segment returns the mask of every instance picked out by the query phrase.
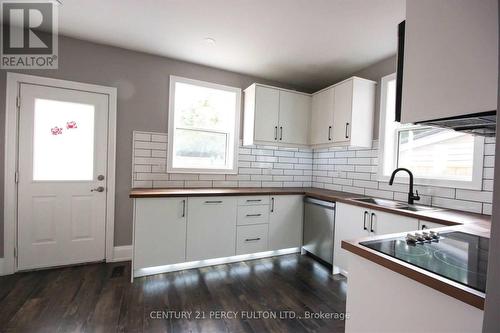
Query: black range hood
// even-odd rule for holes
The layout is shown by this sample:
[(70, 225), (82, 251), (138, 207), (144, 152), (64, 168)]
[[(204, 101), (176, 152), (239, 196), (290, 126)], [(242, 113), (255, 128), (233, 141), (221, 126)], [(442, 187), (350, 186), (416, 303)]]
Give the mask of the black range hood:
[(424, 125), (447, 128), (457, 131), (469, 133), (475, 135), (490, 137), (494, 137), (496, 133), (496, 111), (492, 111), (488, 112), (484, 112), (460, 116), (417, 122), (417, 124)]
[[(445, 118), (417, 122), (417, 124), (446, 128), (469, 133), (474, 135), (492, 137), (496, 136), (496, 111), (489, 111)], [(397, 59), (396, 92), (395, 121), (401, 122), (402, 95), (403, 78), (404, 66), (405, 36), (405, 21), (402, 21), (398, 26), (398, 46)]]

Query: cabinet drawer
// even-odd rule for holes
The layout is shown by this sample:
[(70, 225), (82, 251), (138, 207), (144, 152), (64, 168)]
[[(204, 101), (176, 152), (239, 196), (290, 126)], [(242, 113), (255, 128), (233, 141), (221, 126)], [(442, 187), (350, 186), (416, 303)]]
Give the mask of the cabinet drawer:
[(268, 224), (259, 224), (259, 225), (237, 226), (237, 236), (236, 253), (237, 255), (244, 254), (262, 252), (268, 250)]
[(257, 205), (255, 206), (242, 206), (238, 207), (237, 224), (238, 225), (266, 224), (269, 223), (269, 205)]
[(269, 196), (242, 196), (238, 198), (238, 204), (239, 206), (258, 205), (268, 205), (269, 203)]

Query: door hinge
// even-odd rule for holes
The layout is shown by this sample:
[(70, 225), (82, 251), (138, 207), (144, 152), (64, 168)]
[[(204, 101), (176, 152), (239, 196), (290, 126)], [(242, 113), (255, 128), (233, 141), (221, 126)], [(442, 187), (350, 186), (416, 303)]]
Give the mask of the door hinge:
[(15, 183), (19, 183), (19, 173), (17, 170), (15, 173)]
[(22, 97), (18, 96), (16, 98), (16, 106), (19, 110), (20, 109), (21, 103), (21, 98)]

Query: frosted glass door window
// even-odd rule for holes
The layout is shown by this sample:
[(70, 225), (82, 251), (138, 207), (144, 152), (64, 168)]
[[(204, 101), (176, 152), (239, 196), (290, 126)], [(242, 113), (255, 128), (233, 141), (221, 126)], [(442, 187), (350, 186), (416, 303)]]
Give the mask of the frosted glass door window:
[(33, 181), (76, 181), (93, 180), (94, 168), (94, 105), (75, 103), (35, 98), (34, 119), (33, 150)]

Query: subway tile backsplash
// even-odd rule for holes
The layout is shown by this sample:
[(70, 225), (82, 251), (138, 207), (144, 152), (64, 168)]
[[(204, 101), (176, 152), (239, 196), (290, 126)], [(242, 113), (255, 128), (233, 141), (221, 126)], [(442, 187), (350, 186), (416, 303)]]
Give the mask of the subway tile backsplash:
[(166, 173), (167, 133), (133, 131), (133, 154), (132, 187), (137, 188), (184, 187), (305, 187), (311, 187), (312, 181), (312, 149), (306, 148), (288, 148), (266, 145), (239, 147), (238, 162), (239, 167), (238, 174), (226, 175)]
[[(312, 186), (322, 188), (343, 191), (367, 196), (371, 196), (401, 201), (407, 201), (408, 185), (402, 184), (395, 184), (391, 186), (386, 182), (379, 182), (377, 176), (378, 154), (378, 141), (374, 141), (372, 149), (367, 149), (344, 147), (337, 147), (322, 149), (315, 149), (313, 153), (313, 173)], [(419, 192), (421, 199), (418, 203), (428, 205), (491, 215), (492, 205), (493, 176), (494, 172), (493, 167), (495, 144), (495, 140), (491, 138), (486, 138), (484, 157), (483, 182), (481, 191), (468, 190), (443, 187), (416, 185), (415, 187)]]
[[(238, 174), (226, 175), (166, 173), (167, 133), (133, 131), (133, 153), (132, 188), (149, 188), (176, 187), (180, 188), (201, 187), (315, 187), (342, 191), (361, 195), (378, 197), (406, 202), (408, 188), (405, 184), (395, 184), (391, 187), (385, 182), (377, 181), (378, 141), (374, 141), (371, 149), (344, 147), (336, 147), (320, 149), (278, 147), (270, 145), (240, 146), (238, 158), (239, 167)], [(487, 137), (484, 155), (483, 184), (482, 191), (476, 191), (442, 187), (415, 185), (421, 197), (420, 204), (429, 205), (491, 215), (492, 207), (493, 165), (495, 146), (495, 140)]]

